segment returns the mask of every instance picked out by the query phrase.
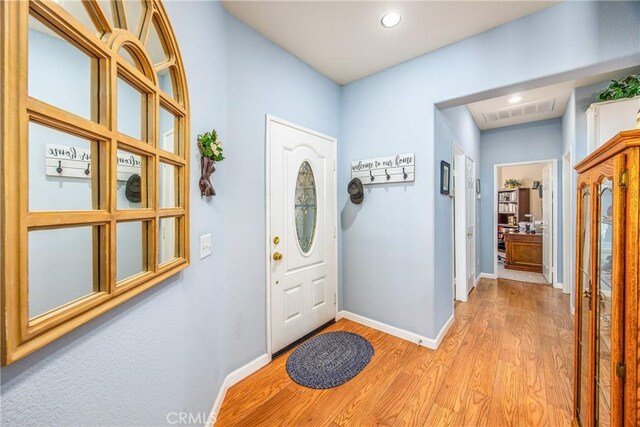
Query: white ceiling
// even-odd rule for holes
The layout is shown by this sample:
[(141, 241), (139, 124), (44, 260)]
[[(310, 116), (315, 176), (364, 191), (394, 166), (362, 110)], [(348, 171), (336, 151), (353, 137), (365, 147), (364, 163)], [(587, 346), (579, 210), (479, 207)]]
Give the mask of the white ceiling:
[[(640, 66), (625, 69), (592, 76), (584, 79), (568, 81), (563, 83), (526, 90), (514, 92), (507, 95), (468, 104), (466, 105), (472, 115), (477, 126), (482, 130), (490, 129), (561, 117), (564, 113), (573, 88), (586, 86), (601, 82), (620, 78), (628, 75), (640, 73)], [(516, 103), (509, 103), (509, 99), (516, 95), (523, 98)]]
[[(227, 11), (272, 41), (286, 49), (323, 74), (340, 84), (344, 84), (400, 63), (540, 10), (558, 2), (556, 1), (382, 1), (249, 1), (227, 0), (222, 2)], [(384, 13), (391, 10), (399, 11), (403, 17), (401, 22), (396, 28), (386, 29), (381, 27), (380, 20)]]

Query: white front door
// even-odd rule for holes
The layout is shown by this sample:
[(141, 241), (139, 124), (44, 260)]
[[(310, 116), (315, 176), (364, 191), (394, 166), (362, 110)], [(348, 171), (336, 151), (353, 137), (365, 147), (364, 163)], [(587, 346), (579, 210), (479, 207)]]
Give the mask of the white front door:
[(469, 293), (475, 284), (475, 166), (473, 160), (467, 157), (466, 160), (466, 208), (465, 212), (466, 236), (466, 292)]
[(269, 151), (268, 166), (269, 229), (268, 234), (270, 276), (268, 285), (270, 296), (271, 352), (274, 353), (335, 318), (337, 281), (336, 220), (336, 181), (335, 176), (336, 140), (268, 116), (267, 135)]
[(544, 166), (542, 176), (542, 234), (543, 268), (543, 275), (547, 281), (551, 284), (553, 279), (552, 262), (553, 251), (552, 247), (553, 225), (553, 191), (555, 183), (553, 181), (552, 164), (548, 164)]

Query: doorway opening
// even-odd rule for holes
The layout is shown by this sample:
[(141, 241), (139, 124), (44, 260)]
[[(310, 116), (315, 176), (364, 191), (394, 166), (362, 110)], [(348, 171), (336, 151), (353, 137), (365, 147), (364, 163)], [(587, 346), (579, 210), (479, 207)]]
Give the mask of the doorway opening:
[(498, 164), (494, 166), (494, 180), (497, 190), (494, 196), (494, 270), (498, 278), (550, 285), (558, 282), (556, 275), (557, 258), (557, 192), (556, 188), (558, 167), (556, 158), (551, 160)]

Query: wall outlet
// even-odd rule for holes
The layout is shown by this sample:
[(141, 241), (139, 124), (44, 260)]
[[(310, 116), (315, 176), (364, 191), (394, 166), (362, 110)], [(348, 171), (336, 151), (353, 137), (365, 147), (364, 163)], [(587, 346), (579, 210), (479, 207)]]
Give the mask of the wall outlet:
[(200, 238), (200, 259), (204, 259), (206, 257), (211, 255), (212, 253), (212, 235), (213, 234), (210, 233), (203, 235)]

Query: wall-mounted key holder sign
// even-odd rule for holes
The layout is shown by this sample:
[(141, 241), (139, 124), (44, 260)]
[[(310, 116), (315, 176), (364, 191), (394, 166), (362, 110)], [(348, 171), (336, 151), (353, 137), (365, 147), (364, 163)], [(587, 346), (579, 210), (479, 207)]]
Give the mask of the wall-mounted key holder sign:
[(406, 182), (411, 182), (415, 181), (415, 156), (413, 152), (409, 154), (400, 154), (391, 156), (372, 159), (353, 161), (351, 167), (351, 178), (359, 178), (364, 185)]
[[(46, 175), (50, 176), (80, 178), (91, 178), (91, 149), (57, 144), (46, 144)], [(127, 181), (132, 174), (141, 175), (141, 156), (126, 152), (126, 154), (117, 153), (117, 181)]]

